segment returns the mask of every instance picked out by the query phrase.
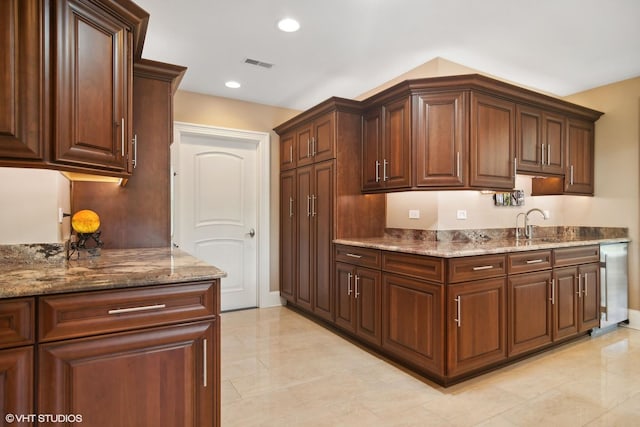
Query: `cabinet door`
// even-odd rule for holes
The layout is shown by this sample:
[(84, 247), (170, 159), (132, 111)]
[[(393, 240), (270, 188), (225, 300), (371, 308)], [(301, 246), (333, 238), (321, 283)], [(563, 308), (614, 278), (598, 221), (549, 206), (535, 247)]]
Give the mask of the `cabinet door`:
[(522, 105), (518, 105), (516, 109), (516, 146), (517, 168), (518, 172), (540, 172), (542, 168), (543, 158), (542, 124), (543, 120), (542, 116), (542, 112), (538, 109)]
[(448, 321), (448, 370), (447, 375), (454, 376), (475, 370), (503, 360), (507, 357), (506, 332), (506, 278), (497, 278), (451, 285), (447, 286)]
[(545, 144), (545, 159), (543, 164), (542, 171), (546, 173), (559, 175), (564, 174), (564, 160), (566, 132), (566, 121), (565, 117), (545, 112), (543, 115), (542, 129), (543, 133), (543, 140)]
[(353, 265), (337, 262), (335, 265), (335, 280), (336, 284), (335, 301), (335, 324), (340, 327), (350, 332), (355, 333), (356, 329), (355, 320), (354, 285), (355, 275), (355, 268)]
[(445, 346), (443, 329), (444, 325), (444, 294), (442, 285), (438, 285), (393, 274), (383, 274), (383, 307), (382, 311), (383, 329), (382, 348), (416, 367), (440, 375), (444, 375), (444, 356)]
[(297, 127), (295, 131), (295, 145), (294, 153), (296, 156), (296, 160), (297, 166), (309, 165), (313, 163), (312, 148), (313, 124), (309, 122)]
[(384, 128), (382, 152), (381, 178), (386, 188), (395, 189), (409, 187), (411, 175), (411, 98), (407, 97), (386, 104), (383, 108), (384, 113), (383, 130)]
[(568, 120), (567, 138), (565, 183), (565, 192), (570, 193), (593, 195), (594, 189), (594, 126), (592, 122), (573, 120)]
[(383, 187), (382, 174), (382, 127), (381, 108), (375, 108), (365, 112), (363, 116), (362, 155), (362, 191), (379, 189)]
[(578, 322), (579, 322), (579, 332), (586, 331), (595, 327), (599, 327), (600, 321), (600, 288), (599, 284), (600, 274), (600, 268), (598, 263), (593, 263), (579, 266), (580, 286), (580, 301), (579, 310), (580, 310)]
[(364, 268), (357, 268), (354, 283), (354, 292), (353, 296), (356, 303), (356, 332), (359, 337), (378, 346), (381, 344), (381, 271)]
[(414, 153), (415, 186), (463, 186), (465, 182), (466, 147), (467, 129), (465, 94), (457, 91), (457, 93), (427, 94), (415, 95), (414, 100), (414, 131), (415, 139)]
[[(145, 425), (168, 426), (180, 425), (198, 427), (218, 425), (215, 420), (219, 417), (213, 403), (219, 398), (217, 360), (215, 321), (208, 321), (189, 324), (45, 344), (39, 347), (38, 412), (53, 414), (82, 414), (84, 424), (94, 426), (141, 426)], [(54, 425), (47, 422), (40, 425)]]
[(552, 342), (552, 325), (553, 307), (551, 299), (552, 295), (552, 271), (541, 272), (509, 276), (508, 283), (508, 312), (509, 326), (508, 341), (509, 357), (544, 346)]
[(54, 161), (58, 163), (92, 167), (118, 172), (127, 172), (128, 164), (127, 157), (131, 132), (131, 104), (132, 54), (131, 49), (132, 35), (127, 25), (85, 0), (63, 0), (56, 2), (54, 26), (57, 39), (65, 42), (55, 46), (54, 93)]
[(313, 128), (312, 152), (315, 163), (331, 159), (335, 157), (335, 138), (334, 113), (331, 112), (315, 120)]
[(332, 240), (334, 235), (333, 228), (334, 162), (331, 160), (314, 165), (313, 172), (313, 189), (311, 203), (311, 211), (313, 231), (313, 278), (312, 282), (313, 296), (312, 303), (314, 313), (328, 320), (333, 321), (332, 268), (333, 264), (332, 257), (333, 251)]
[(306, 166), (297, 169), (296, 178), (297, 183), (295, 208), (296, 224), (297, 228), (296, 232), (297, 238), (297, 277), (295, 282), (296, 304), (310, 311), (312, 310), (312, 293), (314, 256), (313, 251), (313, 224), (311, 212), (311, 205), (313, 190), (313, 166)]
[(515, 105), (511, 102), (487, 95), (471, 92), (470, 142), (470, 186), (483, 188), (512, 189), (515, 181)]
[(554, 319), (553, 336), (555, 340), (573, 336), (578, 333), (578, 285), (577, 268), (573, 267), (554, 269), (554, 277), (555, 287), (553, 297), (553, 301), (555, 305), (554, 312)]
[(297, 253), (296, 212), (296, 174), (295, 170), (289, 170), (282, 173), (280, 179), (280, 295), (290, 301), (295, 302), (295, 291), (296, 275)]
[[(33, 373), (34, 359), (32, 346), (10, 349), (0, 350), (0, 412), (3, 417), (3, 425), (11, 425), (11, 423), (4, 424), (4, 414), (30, 415), (34, 413), (33, 408), (34, 397), (33, 388), (34, 380)], [(30, 426), (34, 423), (16, 423)]]
[(41, 127), (41, 110), (43, 103), (40, 86), (43, 80), (42, 71), (41, 42), (43, 38), (41, 21), (43, 2), (36, 0), (3, 0), (0, 4), (0, 68), (2, 72), (0, 79), (0, 160), (4, 164), (11, 164), (13, 160), (43, 160), (45, 155), (44, 144), (46, 139)]
[(291, 169), (296, 167), (296, 152), (295, 133), (291, 132), (284, 135), (280, 136), (280, 170), (286, 170)]

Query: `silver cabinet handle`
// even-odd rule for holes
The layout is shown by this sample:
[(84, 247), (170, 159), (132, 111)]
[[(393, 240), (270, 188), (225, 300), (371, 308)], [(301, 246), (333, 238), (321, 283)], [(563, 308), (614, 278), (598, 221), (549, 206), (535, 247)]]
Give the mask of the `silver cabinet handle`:
[(307, 202), (307, 209), (308, 217), (312, 216), (311, 215), (311, 197), (309, 194), (307, 197), (308, 204)]
[(385, 182), (389, 180), (389, 178), (387, 175), (387, 171), (388, 161), (385, 159), (384, 158), (383, 165), (383, 179)]
[(586, 273), (584, 275), (583, 289), (583, 293), (584, 297), (587, 297), (588, 295), (588, 277)]
[(360, 293), (358, 291), (358, 287), (359, 281), (360, 279), (358, 275), (355, 275), (355, 298), (357, 299), (359, 297)]
[(112, 309), (108, 311), (108, 314), (111, 315), (129, 313), (146, 311), (166, 308), (166, 304), (155, 304), (157, 305), (140, 306), (127, 308), (117, 309)]
[(316, 150), (316, 138), (314, 137), (312, 137), (311, 141), (312, 147), (312, 151), (311, 153), (312, 157), (315, 157), (317, 153)]
[(570, 167), (570, 185), (574, 185), (574, 167), (572, 164)]
[(579, 273), (577, 277), (578, 283), (578, 287), (577, 294), (580, 299), (582, 296), (582, 278), (580, 274)]
[(461, 175), (461, 154), (462, 153), (458, 152), (456, 154), (456, 175), (459, 179)]
[(552, 279), (551, 282), (551, 298), (550, 298), (552, 305), (555, 305), (555, 279)]
[(207, 340), (205, 337), (203, 340), (203, 387), (207, 388)]
[(475, 271), (479, 271), (492, 269), (495, 267), (492, 265), (484, 265), (486, 266), (481, 266), (473, 267), (472, 270)]
[[(604, 256), (605, 273), (600, 276), (604, 279), (601, 283), (601, 289), (600, 291), (602, 296), (604, 297), (605, 301), (604, 307), (609, 307), (608, 294), (608, 275), (606, 271), (607, 259), (608, 255), (606, 253)], [(604, 320), (608, 322), (608, 309), (604, 311)]]
[(293, 145), (290, 145), (289, 148), (290, 159), (290, 163), (293, 163)]
[(317, 213), (316, 210), (316, 202), (317, 198), (315, 194), (313, 195), (312, 196), (312, 202), (311, 200), (312, 208), (311, 214), (314, 218), (315, 217)]
[(137, 133), (132, 140), (134, 150), (132, 162), (133, 168), (136, 168), (138, 163), (137, 149), (138, 145), (137, 138)]
[(536, 259), (532, 260), (528, 260), (527, 259), (526, 264), (535, 264), (544, 262), (544, 260), (542, 259)]
[(123, 158), (125, 154), (125, 119), (123, 118), (121, 118), (121, 151)]
[(310, 138), (308, 138), (307, 141), (307, 158), (311, 157), (310, 146)]
[(294, 213), (293, 212), (293, 199), (290, 195), (289, 200), (289, 214), (290, 218), (293, 217)]
[(544, 165), (545, 165), (545, 144), (541, 144), (541, 164)]
[(517, 157), (514, 157), (514, 170), (513, 168), (514, 176), (514, 180), (517, 174)]
[(456, 301), (457, 309), (457, 318), (454, 319), (454, 320), (457, 325), (457, 327), (461, 327), (461, 296), (459, 296), (454, 299), (455, 303)]
[(362, 255), (359, 255), (351, 253), (349, 253), (345, 254), (345, 255), (352, 258), (361, 259), (362, 257)]
[(348, 293), (346, 293), (350, 296), (352, 292), (351, 285), (351, 280), (353, 276), (352, 273), (348, 273)]
[(377, 160), (376, 159), (375, 166), (376, 170), (375, 175), (376, 173), (376, 183), (380, 182), (380, 173), (379, 175), (380, 162)]
[(551, 153), (551, 145), (549, 144), (547, 144), (547, 165), (550, 165)]

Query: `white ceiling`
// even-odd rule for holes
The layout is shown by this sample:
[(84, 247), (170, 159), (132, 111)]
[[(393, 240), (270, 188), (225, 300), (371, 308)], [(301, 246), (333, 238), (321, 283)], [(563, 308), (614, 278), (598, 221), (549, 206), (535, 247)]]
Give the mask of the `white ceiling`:
[[(440, 57), (535, 89), (562, 96), (640, 75), (640, 0), (134, 0), (151, 15), (142, 57), (189, 67), (180, 87), (184, 90), (303, 110), (333, 96), (353, 98), (436, 57)], [(300, 20), (301, 28), (297, 33), (282, 33), (275, 25), (285, 15)], [(245, 57), (275, 64), (271, 70), (244, 64)], [(240, 89), (229, 89), (223, 84), (228, 80), (237, 80), (243, 85)]]

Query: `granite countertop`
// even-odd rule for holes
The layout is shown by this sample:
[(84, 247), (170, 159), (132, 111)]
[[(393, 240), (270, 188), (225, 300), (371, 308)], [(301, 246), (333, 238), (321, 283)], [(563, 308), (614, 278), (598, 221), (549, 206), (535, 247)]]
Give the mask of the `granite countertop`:
[(100, 256), (89, 258), (67, 260), (63, 257), (49, 254), (55, 250), (38, 248), (34, 249), (35, 257), (25, 255), (36, 245), (32, 245), (26, 250), (0, 251), (0, 298), (54, 294), (72, 292), (167, 284), (191, 281), (211, 280), (224, 277), (226, 273), (178, 249), (166, 248), (124, 249), (103, 249)]
[(543, 238), (530, 240), (522, 239), (502, 239), (483, 241), (460, 242), (448, 241), (430, 241), (403, 239), (386, 236), (387, 237), (365, 238), (339, 239), (332, 241), (337, 244), (416, 254), (445, 258), (450, 258), (479, 255), (506, 253), (545, 249), (613, 243), (630, 242), (629, 238), (625, 237), (609, 238), (578, 238), (574, 239), (552, 238)]

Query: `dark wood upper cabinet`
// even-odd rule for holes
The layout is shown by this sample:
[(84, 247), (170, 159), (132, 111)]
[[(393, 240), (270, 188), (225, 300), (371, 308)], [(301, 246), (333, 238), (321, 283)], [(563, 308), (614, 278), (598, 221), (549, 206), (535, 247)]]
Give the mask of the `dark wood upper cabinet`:
[(363, 113), (362, 138), (362, 185), (363, 191), (380, 189), (383, 188), (384, 182), (381, 178), (381, 167), (380, 160), (382, 157), (382, 112), (380, 108), (374, 108)]
[(500, 98), (479, 93), (471, 92), (470, 122), (470, 186), (493, 189), (513, 189), (515, 182), (515, 159), (515, 103)]
[(86, 165), (124, 173), (128, 172), (129, 148), (132, 132), (132, 119), (131, 96), (133, 62), (131, 29), (128, 24), (87, 2), (80, 0), (57, 1), (52, 21), (55, 37), (53, 45), (54, 71), (54, 106), (53, 111), (54, 141), (53, 162), (81, 165)]
[(555, 174), (560, 175), (564, 173), (564, 158), (566, 123), (566, 118), (560, 115), (546, 112), (541, 109), (518, 104), (516, 111), (516, 132), (517, 166), (518, 172), (536, 174)]
[(466, 104), (468, 95), (464, 92), (453, 92), (451, 93), (419, 94), (414, 96), (414, 152), (413, 159), (415, 175), (414, 183), (418, 187), (428, 187), (432, 186), (445, 187), (449, 186), (456, 187), (465, 185), (467, 176), (467, 151), (468, 129), (467, 111)]
[(280, 136), (280, 167), (281, 171), (288, 170), (296, 167), (296, 139), (296, 135), (292, 133)]
[(42, 162), (45, 158), (45, 138), (46, 134), (40, 122), (44, 119), (44, 95), (40, 88), (40, 84), (44, 79), (44, 59), (41, 54), (43, 47), (43, 2), (36, 0), (3, 0), (0, 4), (0, 68), (2, 72), (0, 79), (0, 164), (20, 166), (25, 162)]
[(593, 195), (594, 191), (594, 126), (593, 122), (572, 119), (568, 121), (567, 132), (566, 164), (565, 169), (565, 193), (580, 194)]
[(381, 177), (386, 188), (405, 188), (410, 186), (411, 170), (411, 98), (406, 96), (405, 98), (386, 103), (383, 107), (384, 120), (383, 123), (383, 129), (381, 169)]
[[(311, 164), (330, 159), (335, 158), (335, 140), (334, 113), (330, 112), (319, 117), (298, 127), (295, 132), (295, 146), (293, 150), (296, 154), (296, 164), (286, 166), (302, 166)], [(283, 142), (288, 145), (286, 134)], [(285, 157), (288, 154), (284, 153)]]

